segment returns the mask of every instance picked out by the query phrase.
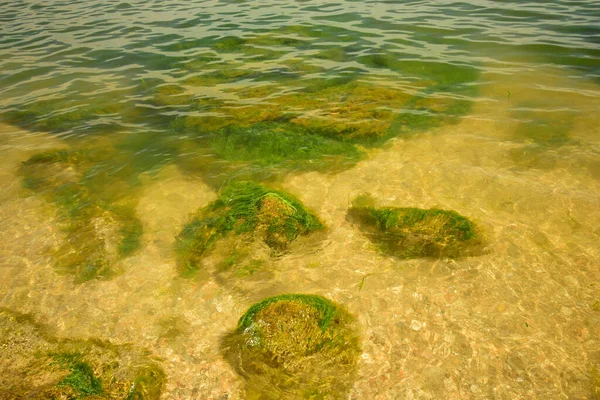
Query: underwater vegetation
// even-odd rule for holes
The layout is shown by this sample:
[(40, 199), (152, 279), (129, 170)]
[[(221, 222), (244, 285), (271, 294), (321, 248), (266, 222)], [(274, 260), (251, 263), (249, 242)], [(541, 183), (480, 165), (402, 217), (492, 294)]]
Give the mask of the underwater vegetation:
[(2, 120), (29, 130), (52, 132), (63, 132), (73, 130), (84, 132), (107, 132), (123, 121), (131, 121), (139, 117), (139, 111), (132, 105), (115, 100), (125, 93), (109, 93), (101, 95), (95, 95), (93, 102), (86, 98), (69, 97), (49, 100), (41, 100), (19, 105), (1, 115)]
[(251, 306), (240, 319), (235, 330), (224, 338), (221, 346), (224, 357), (246, 381), (246, 399), (252, 399), (341, 399), (346, 397), (354, 382), (360, 350), (360, 338), (354, 327), (355, 320), (345, 309), (321, 296), (297, 294), (284, 294), (278, 296), (267, 298)]
[[(556, 148), (573, 141), (569, 136), (573, 126), (573, 122), (575, 115), (572, 111), (557, 110), (551, 113), (543, 110), (550, 105), (549, 104), (531, 101), (518, 104), (512, 111), (511, 116), (519, 122), (514, 132), (514, 136), (515, 140), (530, 142), (537, 147), (546, 148)], [(556, 108), (568, 106), (562, 102), (556, 100), (552, 102)]]
[(290, 194), (263, 186), (253, 182), (242, 181), (230, 183), (221, 189), (217, 200), (199, 210), (191, 222), (184, 226), (177, 238), (175, 249), (177, 254), (179, 271), (182, 276), (191, 276), (202, 269), (202, 260), (214, 248), (218, 241), (231, 237), (239, 238), (240, 245), (225, 262), (231, 266), (238, 263), (237, 256), (244, 253), (253, 242), (265, 243), (273, 254), (284, 252), (295, 239), (325, 228), (316, 216), (307, 210), (300, 201)]
[(56, 105), (56, 101), (40, 101), (24, 107), (4, 114), (3, 118), (7, 121), (28, 129), (46, 131), (65, 131), (89, 122), (102, 116), (116, 113), (118, 110), (114, 105), (110, 105), (95, 107), (80, 106), (78, 107), (65, 104), (64, 109), (60, 108)]
[(246, 128), (235, 126), (222, 129), (213, 139), (212, 146), (217, 155), (226, 160), (252, 163), (262, 166), (274, 166), (292, 169), (333, 170), (337, 167), (342, 168), (352, 165), (364, 158), (364, 153), (355, 146), (350, 143), (328, 138), (314, 133), (304, 127), (289, 123), (266, 122), (253, 125)]
[(434, 209), (384, 207), (379, 208), (374, 206), (374, 200), (368, 195), (361, 195), (354, 200), (348, 212), (348, 219), (361, 227), (369, 239), (378, 244), (383, 251), (401, 258), (434, 257), (456, 257), (475, 254), (475, 250), (482, 244), (481, 234), (475, 224), (465, 217), (453, 211)]
[(136, 349), (130, 346), (118, 346), (97, 340), (86, 341), (56, 338), (45, 326), (35, 323), (31, 317), (0, 308), (0, 345), (3, 350), (0, 354), (0, 398), (55, 399), (82, 399), (86, 398), (101, 399), (152, 400), (159, 399), (166, 381), (166, 375), (158, 363), (150, 358), (146, 351)]
[(77, 283), (98, 278), (110, 278), (114, 273), (112, 267), (117, 261), (132, 254), (138, 248), (142, 231), (142, 224), (135, 214), (135, 203), (129, 199), (116, 195), (113, 191), (130, 187), (119, 179), (94, 168), (111, 156), (109, 153), (90, 150), (56, 150), (37, 154), (22, 163), (19, 173), (22, 177), (23, 186), (57, 207), (58, 218), (65, 237), (58, 249), (54, 253), (56, 271), (73, 275)]

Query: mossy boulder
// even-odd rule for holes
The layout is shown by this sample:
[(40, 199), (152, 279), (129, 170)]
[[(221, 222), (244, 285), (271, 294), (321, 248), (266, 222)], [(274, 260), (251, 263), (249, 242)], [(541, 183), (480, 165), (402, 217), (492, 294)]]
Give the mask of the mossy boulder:
[(236, 329), (223, 339), (222, 350), (225, 358), (247, 382), (247, 399), (307, 399), (344, 399), (354, 382), (360, 350), (360, 339), (355, 327), (354, 318), (340, 306), (318, 295), (285, 294), (262, 300), (250, 307), (240, 319)]
[(125, 188), (129, 186), (114, 177), (107, 177), (95, 167), (106, 161), (106, 153), (83, 150), (56, 150), (37, 154), (25, 161), (19, 171), (23, 181), (23, 186), (57, 207), (57, 218), (65, 237), (54, 253), (55, 267), (59, 272), (74, 275), (76, 283), (83, 282), (91, 279), (111, 277), (115, 272), (112, 267), (121, 259), (130, 255), (138, 248), (142, 230), (142, 224), (135, 214), (135, 203), (131, 200), (111, 195), (115, 188)]
[(369, 239), (376, 243), (385, 252), (401, 258), (436, 257), (448, 257), (452, 258), (477, 254), (482, 243), (481, 234), (477, 226), (467, 218), (453, 211), (438, 209), (429, 209), (393, 207), (375, 207), (373, 199), (368, 195), (361, 195), (353, 201), (352, 207), (348, 210), (348, 219), (361, 227)]
[(159, 363), (151, 358), (145, 350), (126, 345), (118, 346), (98, 340), (77, 340), (57, 338), (48, 327), (38, 324), (29, 316), (16, 313), (0, 308), (0, 393), (0, 398), (21, 399), (125, 399), (130, 400), (159, 399), (164, 388), (166, 376)]
[(202, 268), (202, 259), (214, 248), (217, 241), (233, 236), (240, 238), (243, 243), (250, 244), (258, 241), (267, 245), (274, 254), (285, 251), (295, 239), (325, 228), (316, 216), (306, 209), (301, 202), (292, 195), (278, 190), (271, 189), (253, 182), (233, 182), (223, 187), (217, 200), (199, 210), (190, 223), (186, 225), (178, 236), (175, 247), (178, 258), (178, 267), (182, 275), (187, 276), (193, 275)]

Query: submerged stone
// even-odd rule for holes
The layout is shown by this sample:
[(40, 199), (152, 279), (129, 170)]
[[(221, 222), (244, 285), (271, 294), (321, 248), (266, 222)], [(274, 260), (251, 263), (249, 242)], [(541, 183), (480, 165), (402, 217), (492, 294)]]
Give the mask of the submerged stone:
[(84, 150), (56, 150), (35, 155), (24, 162), (19, 171), (23, 181), (23, 186), (37, 194), (57, 207), (57, 217), (65, 237), (54, 253), (55, 267), (59, 272), (74, 275), (76, 283), (98, 278), (108, 278), (115, 272), (112, 268), (117, 261), (132, 254), (138, 248), (142, 230), (141, 223), (135, 214), (134, 202), (126, 199), (118, 199), (118, 195), (111, 192), (121, 185), (126, 186), (114, 177), (105, 177), (101, 171), (96, 170), (91, 174), (97, 164), (105, 161), (106, 154)]
[[(248, 248), (255, 242), (265, 243), (273, 253), (284, 252), (295, 239), (325, 228), (317, 217), (306, 209), (299, 200), (290, 194), (268, 188), (252, 182), (233, 182), (222, 188), (218, 199), (207, 206), (199, 210), (193, 220), (185, 226), (177, 238), (176, 249), (180, 273), (185, 276), (193, 275), (202, 268), (202, 260), (215, 246), (217, 242), (233, 235), (239, 238), (244, 245), (238, 245), (237, 255), (244, 254), (243, 248)], [(235, 264), (239, 261), (235, 257), (228, 262)]]
[(346, 398), (356, 376), (357, 362), (361, 351), (359, 335), (356, 331), (354, 318), (340, 306), (320, 296), (296, 294), (285, 294), (262, 300), (250, 307), (240, 319), (235, 330), (224, 338), (222, 345), (222, 351), (226, 359), (247, 382), (246, 399), (307, 399), (341, 399)]
[(352, 207), (348, 210), (348, 219), (358, 224), (372, 241), (378, 244), (383, 251), (402, 258), (435, 257), (456, 257), (475, 254), (474, 251), (482, 244), (481, 235), (477, 227), (470, 220), (454, 211), (438, 209), (401, 208), (389, 207), (376, 208), (373, 200), (367, 195), (361, 195), (353, 201)]
[(55, 399), (81, 399), (85, 398), (141, 400), (159, 399), (164, 388), (166, 376), (161, 367), (147, 355), (147, 351), (126, 345), (118, 346), (98, 340), (87, 341), (56, 338), (47, 327), (35, 323), (31, 317), (0, 308), (0, 345), (3, 350), (0, 355), (0, 398)]

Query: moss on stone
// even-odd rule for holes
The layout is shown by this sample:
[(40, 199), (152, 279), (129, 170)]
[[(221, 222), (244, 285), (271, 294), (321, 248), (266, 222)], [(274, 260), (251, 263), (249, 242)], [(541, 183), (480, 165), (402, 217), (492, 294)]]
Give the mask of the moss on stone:
[(199, 210), (193, 220), (185, 226), (177, 238), (176, 245), (179, 271), (184, 276), (191, 276), (202, 268), (202, 258), (214, 247), (215, 242), (231, 234), (241, 236), (248, 242), (259, 240), (265, 243), (275, 252), (285, 251), (290, 243), (301, 235), (307, 235), (324, 227), (317, 217), (311, 213), (293, 196), (284, 192), (268, 188), (252, 182), (233, 182), (222, 188), (218, 199), (207, 206)]
[(95, 376), (93, 371), (89, 364), (83, 361), (83, 357), (81, 353), (56, 353), (51, 355), (55, 363), (59, 365), (63, 369), (67, 369), (70, 373), (56, 384), (57, 388), (65, 387), (73, 390), (77, 398), (81, 398), (96, 395), (101, 395), (103, 392), (101, 381)]
[(352, 206), (348, 212), (348, 218), (361, 226), (371, 240), (377, 243), (383, 251), (402, 258), (431, 257), (457, 257), (468, 254), (481, 244), (480, 234), (476, 226), (467, 218), (451, 210), (385, 207), (379, 208), (375, 207), (372, 199), (367, 195), (362, 195), (355, 199)]
[(235, 330), (224, 338), (222, 348), (225, 358), (247, 382), (246, 392), (248, 398), (276, 399), (283, 397), (293, 399), (309, 398), (320, 399), (342, 399), (347, 397), (347, 393), (354, 383), (358, 358), (360, 354), (360, 340), (354, 326), (354, 318), (340, 306), (320, 296), (296, 294), (285, 294), (262, 300), (250, 307), (240, 319)]
[(98, 340), (75, 340), (56, 337), (48, 327), (36, 323), (31, 316), (15, 313), (0, 307), (0, 346), (3, 350), (0, 354), (0, 398), (50, 399), (123, 399), (150, 400), (159, 399), (166, 381), (165, 374), (157, 362), (149, 357), (147, 351), (127, 345), (118, 346)]

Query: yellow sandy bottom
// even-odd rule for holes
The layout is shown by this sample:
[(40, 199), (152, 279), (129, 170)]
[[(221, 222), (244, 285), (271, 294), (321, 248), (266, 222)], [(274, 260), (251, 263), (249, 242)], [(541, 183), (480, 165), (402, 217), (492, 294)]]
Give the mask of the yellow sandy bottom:
[[(588, 398), (591, 393), (591, 370), (600, 364), (600, 228), (600, 180), (587, 150), (600, 146), (598, 118), (590, 113), (573, 121), (571, 136), (580, 143), (546, 150), (553, 163), (551, 169), (535, 158), (524, 163), (513, 154), (531, 143), (511, 139), (514, 125), (507, 110), (514, 101), (557, 95), (575, 108), (600, 110), (600, 98), (596, 88), (561, 75), (547, 81), (538, 74), (496, 76), (473, 113), (458, 125), (394, 140), (352, 169), (335, 175), (305, 173), (290, 176), (282, 185), (297, 196), (323, 220), (329, 229), (322, 243), (298, 248), (273, 262), (277, 270), (270, 281), (248, 280), (241, 289), (209, 281), (191, 281), (178, 278), (172, 248), (174, 238), (193, 212), (216, 198), (216, 194), (200, 180), (186, 177), (175, 166), (167, 166), (156, 175), (144, 177), (144, 190), (136, 211), (144, 225), (143, 249), (119, 264), (120, 275), (111, 280), (74, 285), (71, 277), (56, 275), (46, 254), (62, 239), (51, 206), (34, 197), (25, 197), (16, 173), (19, 163), (42, 149), (61, 146), (52, 136), (27, 133), (5, 125), (0, 127), (1, 168), (0, 223), (0, 306), (34, 315), (40, 322), (54, 326), (60, 335), (81, 338), (91, 337), (144, 346), (163, 359), (169, 381), (163, 398), (243, 399), (243, 382), (220, 356), (217, 343), (251, 304), (267, 296), (286, 292), (319, 294), (346, 306), (357, 318), (361, 329), (363, 351), (358, 379), (352, 391), (352, 399), (445, 399)], [(351, 199), (363, 192), (371, 193), (382, 206), (452, 209), (473, 220), (484, 229), (488, 243), (484, 256), (453, 260), (399, 260), (379, 254), (371, 243), (344, 218)], [(557, 94), (552, 87), (574, 87), (573, 92)]]

